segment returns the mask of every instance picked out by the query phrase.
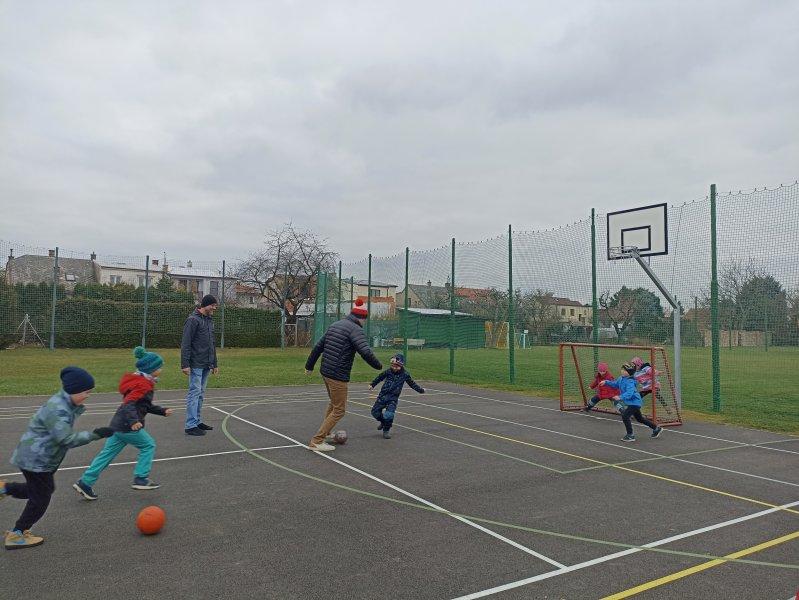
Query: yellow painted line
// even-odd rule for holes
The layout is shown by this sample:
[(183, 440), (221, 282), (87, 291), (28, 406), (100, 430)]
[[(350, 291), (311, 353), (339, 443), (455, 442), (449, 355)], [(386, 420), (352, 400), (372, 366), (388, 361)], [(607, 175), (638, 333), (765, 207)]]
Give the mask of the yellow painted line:
[(672, 582), (728, 562), (726, 559), (737, 559), (798, 538), (799, 538), (799, 530), (792, 533), (725, 556), (721, 559), (715, 559), (651, 581), (618, 593), (603, 598), (602, 600), (620, 600), (640, 593)]
[[(531, 447), (608, 467), (691, 488), (771, 508), (778, 508), (779, 506), (775, 504), (692, 483), (626, 467), (583, 456), (506, 436), (442, 420), (403, 411), (402, 415), (409, 416), (480, 434)], [(799, 515), (799, 510), (782, 508), (783, 511)], [(372, 405), (350, 400), (351, 403), (367, 407)]]

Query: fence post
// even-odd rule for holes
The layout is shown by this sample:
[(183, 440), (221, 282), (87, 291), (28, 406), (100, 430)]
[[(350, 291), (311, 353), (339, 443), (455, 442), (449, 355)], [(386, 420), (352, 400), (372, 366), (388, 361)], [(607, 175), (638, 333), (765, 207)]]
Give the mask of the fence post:
[(407, 333), (409, 318), (408, 307), (409, 309), (409, 247), (406, 247), (405, 252), (405, 290), (404, 297), (403, 330), (403, 349), (406, 361), (406, 364), (409, 359), (408, 352), (408, 337)]
[[(280, 328), (281, 350), (285, 350), (285, 338), (286, 316), (286, 308), (288, 289), (288, 267), (286, 267), (284, 271), (283, 292), (281, 300), (281, 323)], [(295, 323), (295, 345), (297, 344), (298, 332), (297, 326)]]
[(49, 342), (51, 351), (55, 349), (55, 334), (56, 314), (57, 292), (59, 265), (59, 248), (55, 247), (54, 260), (52, 290), (51, 319), (51, 325), (50, 338)]
[(144, 296), (143, 309), (143, 318), (142, 329), (141, 346), (146, 348), (146, 336), (148, 312), (148, 302), (149, 280), (149, 272), (150, 256), (146, 255), (145, 274)]
[(450, 375), (454, 374), (455, 362), (455, 238), (452, 238), (451, 243), (451, 266), (450, 299), (450, 342), (449, 371)]
[[(327, 329), (327, 319), (328, 297), (328, 285), (329, 275), (327, 271), (325, 270), (322, 286), (322, 334), (323, 336)], [(320, 277), (321, 275), (321, 266), (320, 268)]]
[(354, 276), (351, 276), (350, 281), (350, 312), (354, 307)]
[(226, 262), (224, 259), (222, 262), (222, 278), (220, 307), (221, 311), (221, 323), (220, 346), (221, 349), (224, 349), (225, 345), (225, 288), (226, 266)]
[(336, 312), (337, 320), (341, 320), (341, 313), (342, 291), (342, 261), (339, 261), (338, 268), (338, 287), (337, 308)]
[(508, 337), (509, 359), (509, 379), (510, 383), (515, 383), (515, 325), (514, 321), (515, 317), (515, 302), (513, 282), (513, 264), (512, 241), (512, 225), (508, 226), (508, 245), (509, 289), (508, 324)]
[[(596, 244), (595, 208), (591, 208), (591, 246), (592, 268), (592, 341), (595, 345), (599, 343), (599, 319), (597, 289), (597, 267)], [(594, 370), (596, 370), (598, 362), (598, 348), (594, 346), (593, 350)]]
[(712, 393), (713, 411), (721, 412), (720, 371), (720, 344), (718, 292), (717, 257), (716, 212), (716, 204), (717, 196), (716, 185), (712, 183), (710, 191), (711, 247), (711, 323), (712, 355)]
[(372, 347), (371, 330), (370, 325), (372, 316), (371, 313), (372, 275), (372, 254), (370, 253), (368, 257), (368, 270), (367, 303), (367, 308), (368, 316), (366, 324), (366, 335), (369, 346)]

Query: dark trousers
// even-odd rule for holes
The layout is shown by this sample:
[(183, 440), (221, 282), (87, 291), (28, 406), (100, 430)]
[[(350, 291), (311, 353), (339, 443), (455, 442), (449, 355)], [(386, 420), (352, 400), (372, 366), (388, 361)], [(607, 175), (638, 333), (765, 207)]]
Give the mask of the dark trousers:
[(15, 498), (28, 500), (15, 526), (15, 530), (24, 531), (29, 530), (45, 513), (49, 505), (51, 497), (55, 490), (54, 472), (34, 472), (22, 470), (26, 483), (10, 482), (5, 483), (6, 493)]
[(627, 406), (621, 414), (628, 436), (633, 434), (633, 430), (631, 422), (631, 418), (634, 417), (639, 422), (649, 427), (654, 430), (657, 426), (651, 421), (642, 415), (640, 407), (636, 406)]
[(382, 424), (385, 431), (388, 431), (392, 426), (395, 415), (398, 402), (397, 399), (390, 398), (382, 399), (378, 397), (371, 410), (372, 416)]

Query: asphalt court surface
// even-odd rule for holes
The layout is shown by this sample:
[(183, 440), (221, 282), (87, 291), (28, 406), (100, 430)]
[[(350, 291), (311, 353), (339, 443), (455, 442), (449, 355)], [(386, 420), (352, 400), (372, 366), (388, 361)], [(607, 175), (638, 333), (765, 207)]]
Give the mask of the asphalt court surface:
[[(178, 597), (311, 598), (334, 595), (349, 598), (705, 598), (793, 598), (799, 587), (799, 505), (782, 507), (799, 501), (799, 437), (715, 424), (690, 422), (650, 440), (647, 428), (637, 427), (638, 441), (630, 446), (619, 441), (625, 431), (618, 417), (560, 412), (553, 401), (515, 394), (426, 381), (427, 395), (404, 390), (391, 440), (383, 440), (368, 412), (372, 402), (364, 384), (351, 385), (348, 414), (339, 426), (349, 431), (350, 441), (325, 458), (302, 447), (317, 428), (327, 402), (322, 386), (208, 390), (202, 418), (216, 429), (200, 439), (183, 435), (183, 391), (159, 391), (157, 401), (176, 410), (171, 417), (148, 416), (147, 428), (159, 444), (151, 477), (163, 487), (146, 493), (130, 489), (133, 464), (108, 467), (95, 487), (100, 501), (82, 501), (70, 487), (100, 449), (102, 441), (71, 450), (56, 476), (57, 490), (47, 514), (33, 530), (47, 539), (42, 548), (4, 553), (0, 588), (42, 597), (91, 597), (148, 598)], [(0, 398), (0, 450), (2, 479), (18, 479), (8, 461), (30, 415), (46, 397)], [(76, 428), (84, 430), (107, 424), (118, 404), (117, 394), (94, 394)], [(169, 518), (162, 534), (141, 537), (132, 525), (137, 511), (150, 503), (163, 507)], [(0, 503), (4, 529), (11, 527), (23, 504), (12, 498)], [(127, 447), (115, 462), (135, 462), (135, 451)], [(736, 553), (743, 562), (709, 561)]]

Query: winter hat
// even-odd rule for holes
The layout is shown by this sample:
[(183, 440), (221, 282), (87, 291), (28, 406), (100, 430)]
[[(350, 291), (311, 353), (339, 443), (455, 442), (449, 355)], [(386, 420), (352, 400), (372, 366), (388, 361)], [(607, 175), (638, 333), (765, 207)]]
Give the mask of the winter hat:
[(76, 394), (90, 390), (95, 387), (94, 377), (85, 370), (78, 367), (69, 366), (61, 370), (60, 377), (64, 391), (68, 394)]
[(626, 363), (622, 365), (622, 369), (627, 372), (630, 376), (633, 376), (636, 371), (636, 367), (630, 363)]
[(359, 318), (364, 319), (368, 319), (368, 313), (367, 308), (363, 306), (364, 304), (362, 299), (358, 298), (355, 302), (355, 306), (352, 309), (351, 314)]
[(404, 354), (400, 353), (395, 354), (390, 360), (391, 364), (397, 364), (401, 366), (404, 366), (405, 362)]
[(608, 364), (605, 362), (599, 362), (597, 366), (597, 370), (600, 372), (607, 372), (608, 370)]
[(644, 361), (639, 357), (635, 357), (630, 361), (632, 365), (633, 365), (638, 369), (639, 369), (644, 365)]
[(137, 358), (136, 365), (137, 370), (142, 373), (150, 374), (162, 367), (164, 360), (160, 355), (152, 352), (148, 352), (141, 346), (137, 346), (133, 352), (134, 356)]
[(204, 308), (209, 306), (219, 304), (215, 296), (208, 294), (203, 297), (201, 301), (200, 308)]

